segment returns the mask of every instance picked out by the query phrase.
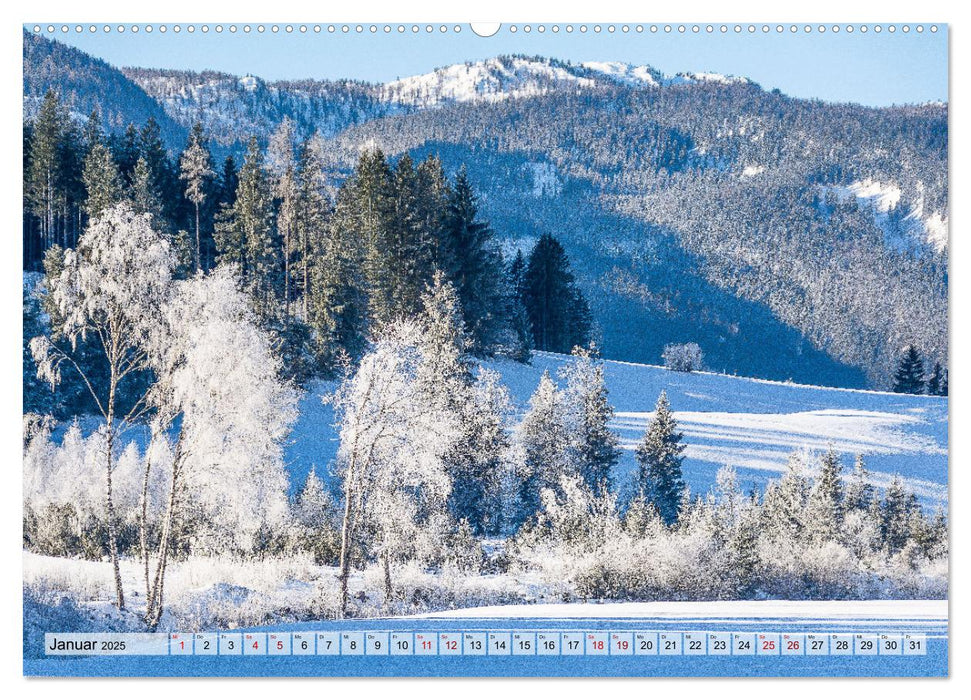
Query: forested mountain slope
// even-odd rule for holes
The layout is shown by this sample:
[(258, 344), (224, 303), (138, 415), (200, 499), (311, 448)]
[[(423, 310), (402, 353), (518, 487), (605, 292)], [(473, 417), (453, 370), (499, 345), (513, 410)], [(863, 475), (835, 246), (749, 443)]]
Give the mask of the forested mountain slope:
[(48, 39), (25, 35), (25, 105), (27, 112), (48, 87), (64, 94), (79, 117), (97, 106), (112, 132), (154, 116), (172, 153), (184, 147), (186, 129), (199, 120), (221, 150), (238, 153), (251, 134), (264, 143), (285, 116), (293, 120), (299, 136), (320, 132), (330, 172), (338, 179), (350, 170), (364, 146), (378, 146), (391, 156), (439, 154), (451, 171), (465, 165), (482, 198), (481, 207), (509, 252), (528, 247), (545, 232), (562, 240), (598, 324), (605, 357), (655, 363), (665, 343), (698, 341), (712, 369), (762, 377), (847, 386), (886, 387), (901, 347), (914, 343), (931, 361), (947, 361), (947, 106), (938, 104), (877, 109), (788, 98), (743, 79), (712, 74), (664, 76), (649, 67), (605, 62), (578, 64), (538, 57), (510, 56), (442, 68), (423, 75), (375, 85), (351, 81), (292, 81), (267, 83), (255, 77), (131, 68), (122, 71)]

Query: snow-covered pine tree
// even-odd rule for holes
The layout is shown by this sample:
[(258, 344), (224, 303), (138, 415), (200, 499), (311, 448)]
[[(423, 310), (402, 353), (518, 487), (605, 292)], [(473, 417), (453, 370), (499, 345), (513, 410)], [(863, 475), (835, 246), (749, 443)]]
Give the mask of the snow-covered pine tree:
[(843, 485), (841, 479), (842, 466), (838, 453), (831, 447), (820, 457), (820, 468), (809, 494), (807, 505), (806, 521), (809, 537), (817, 542), (836, 541), (842, 524), (844, 509)]
[(655, 414), (648, 426), (642, 439), (635, 452), (639, 467), (637, 481), (638, 491), (655, 507), (666, 524), (673, 525), (677, 520), (685, 493), (685, 485), (682, 473), (683, 454), (685, 447), (682, 441), (683, 435), (677, 431), (677, 424), (670, 407), (666, 392), (662, 390), (655, 407)]
[(924, 371), (923, 360), (915, 345), (908, 345), (904, 350), (893, 378), (893, 391), (897, 393), (914, 394), (924, 394)]
[(723, 465), (716, 474), (715, 495), (716, 513), (724, 531), (729, 531), (737, 525), (743, 505), (744, 497), (739, 486), (737, 472), (733, 465)]
[(571, 361), (560, 369), (560, 378), (566, 382), (564, 393), (564, 406), (568, 430), (571, 437), (572, 458), (588, 488), (595, 494), (612, 490), (612, 470), (619, 458), (618, 438), (608, 427), (615, 412), (609, 401), (604, 372), (604, 367), (595, 345), (574, 348)]
[(100, 143), (95, 143), (85, 159), (82, 177), (87, 194), (84, 209), (90, 219), (94, 219), (120, 200), (123, 191), (121, 178), (109, 148)]
[[(147, 412), (146, 396), (142, 393), (123, 408), (120, 404), (121, 390), (126, 384), (139, 382), (141, 374), (150, 367), (153, 350), (161, 324), (162, 306), (169, 297), (174, 260), (167, 241), (152, 227), (148, 216), (135, 214), (128, 203), (123, 202), (107, 210), (90, 225), (79, 241), (77, 249), (64, 251), (63, 266), (58, 276), (47, 280), (49, 305), (53, 308), (51, 335), (35, 337), (30, 344), (40, 375), (53, 386), (60, 382), (63, 367), (71, 368), (80, 375), (105, 423), (106, 437), (105, 471), (106, 517), (108, 532), (108, 553), (113, 565), (116, 588), (116, 606), (124, 609), (124, 596), (119, 565), (112, 476), (115, 460), (115, 442), (120, 431)], [(76, 357), (77, 341), (83, 336), (92, 334), (99, 338), (107, 370), (106, 378), (87, 373)]]
[(501, 525), (501, 489), (505, 454), (508, 446), (504, 427), (510, 398), (495, 373), (482, 369), (474, 377), (467, 353), (470, 343), (465, 331), (458, 297), (455, 290), (441, 272), (435, 271), (431, 284), (422, 298), (422, 331), (420, 345), (422, 357), (418, 378), (426, 404), (453, 415), (460, 428), (445, 454), (445, 461), (452, 484), (448, 505), (454, 520), (467, 522), (472, 532), (479, 535), (497, 531)]
[(859, 454), (855, 457), (853, 473), (846, 486), (845, 493), (845, 510), (850, 511), (854, 510), (869, 511), (875, 499), (875, 489), (870, 480), (870, 476), (865, 463), (863, 454)]
[(895, 475), (885, 491), (880, 507), (880, 531), (883, 544), (889, 553), (893, 554), (901, 550), (906, 544), (910, 536), (910, 502), (900, 477)]
[(212, 167), (212, 158), (207, 145), (201, 122), (196, 121), (190, 132), (186, 146), (179, 160), (180, 170), (179, 177), (184, 183), (184, 195), (195, 208), (195, 231), (194, 264), (197, 271), (202, 270), (202, 254), (200, 208), (209, 195), (212, 182), (216, 175)]
[(562, 398), (548, 371), (544, 371), (537, 388), (529, 400), (529, 407), (515, 432), (514, 441), (519, 453), (518, 496), (517, 512), (514, 519), (517, 526), (523, 524), (539, 511), (541, 504), (541, 495), (544, 489), (549, 489), (558, 494), (561, 476), (574, 476), (577, 468), (570, 461), (570, 440)]
[(296, 499), (293, 516), (297, 530), (297, 547), (312, 554), (316, 563), (320, 565), (335, 565), (339, 548), (336, 524), (336, 506), (333, 499), (316, 472), (316, 468), (312, 467)]
[(769, 482), (762, 500), (762, 512), (763, 530), (768, 536), (790, 548), (794, 548), (802, 541), (806, 526), (806, 507), (810, 486), (805, 474), (805, 465), (803, 455), (798, 452), (794, 452), (789, 455), (786, 469), (779, 481)]

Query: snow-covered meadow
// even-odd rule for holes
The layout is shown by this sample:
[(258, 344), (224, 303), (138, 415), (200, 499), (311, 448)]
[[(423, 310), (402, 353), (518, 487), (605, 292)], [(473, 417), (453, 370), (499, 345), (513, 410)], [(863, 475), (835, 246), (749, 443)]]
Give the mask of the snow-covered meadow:
[[(695, 493), (704, 493), (714, 485), (717, 470), (728, 463), (736, 468), (744, 491), (780, 477), (793, 450), (803, 450), (820, 453), (832, 448), (841, 455), (848, 470), (857, 454), (864, 456), (874, 485), (883, 489), (895, 475), (931, 509), (946, 504), (948, 472), (948, 398), (810, 386), (745, 378), (706, 372), (681, 373), (654, 366), (606, 360), (604, 364), (610, 400), (616, 411), (611, 427), (618, 434), (623, 452), (617, 467), (616, 481), (622, 488), (636, 469), (634, 449), (652, 416), (657, 395), (665, 389), (687, 444), (684, 466), (685, 480)], [(323, 403), (320, 397), (334, 389), (331, 383), (321, 382), (309, 387), (299, 402), (299, 416), (285, 452), (293, 490), (300, 486), (312, 466), (323, 475), (337, 453), (338, 441), (331, 408)], [(544, 371), (554, 375), (570, 358), (550, 353), (536, 353), (529, 365), (496, 359), (483, 364), (500, 374), (516, 407), (523, 412)]]

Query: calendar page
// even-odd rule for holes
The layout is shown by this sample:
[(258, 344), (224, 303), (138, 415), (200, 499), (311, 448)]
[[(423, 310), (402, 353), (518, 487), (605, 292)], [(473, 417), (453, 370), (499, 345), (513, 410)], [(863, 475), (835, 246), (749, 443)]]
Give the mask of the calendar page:
[(943, 24), (126, 24), (23, 25), (23, 674), (31, 676), (948, 676), (948, 27)]

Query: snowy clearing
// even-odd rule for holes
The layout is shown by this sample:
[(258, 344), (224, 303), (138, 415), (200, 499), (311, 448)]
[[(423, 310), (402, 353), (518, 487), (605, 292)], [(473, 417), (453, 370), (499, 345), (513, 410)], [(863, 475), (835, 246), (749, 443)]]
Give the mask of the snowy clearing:
[[(842, 456), (847, 473), (856, 454), (863, 454), (875, 486), (884, 488), (895, 474), (931, 508), (947, 502), (948, 444), (948, 398), (810, 386), (737, 377), (707, 372), (679, 373), (655, 366), (605, 361), (606, 381), (616, 413), (612, 428), (619, 436), (624, 450), (614, 478), (622, 489), (635, 471), (634, 449), (652, 416), (659, 391), (666, 390), (686, 442), (685, 478), (694, 492), (705, 492), (713, 485), (718, 468), (728, 463), (736, 467), (743, 489), (761, 487), (784, 471), (789, 454), (796, 450), (825, 451), (831, 446)], [(324, 382), (311, 387), (299, 402), (299, 416), (286, 452), (293, 490), (302, 484), (312, 465), (323, 475), (338, 449), (332, 410), (319, 399), (332, 386)], [(538, 352), (529, 365), (495, 359), (484, 364), (500, 373), (518, 410), (523, 411), (544, 370), (555, 376), (568, 357)]]

